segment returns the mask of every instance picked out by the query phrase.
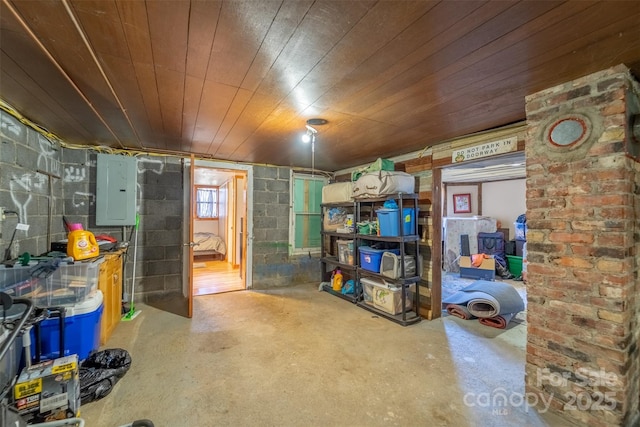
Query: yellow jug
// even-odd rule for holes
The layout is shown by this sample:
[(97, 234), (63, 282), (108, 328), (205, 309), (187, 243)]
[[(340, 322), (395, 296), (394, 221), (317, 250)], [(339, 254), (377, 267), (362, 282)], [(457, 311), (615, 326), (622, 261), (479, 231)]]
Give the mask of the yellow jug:
[(73, 230), (68, 234), (67, 255), (72, 257), (76, 260), (82, 260), (95, 257), (99, 255), (99, 246), (92, 232), (82, 230)]
[(337, 292), (340, 292), (342, 289), (343, 276), (341, 272), (342, 271), (338, 269), (334, 275), (333, 278), (332, 289)]

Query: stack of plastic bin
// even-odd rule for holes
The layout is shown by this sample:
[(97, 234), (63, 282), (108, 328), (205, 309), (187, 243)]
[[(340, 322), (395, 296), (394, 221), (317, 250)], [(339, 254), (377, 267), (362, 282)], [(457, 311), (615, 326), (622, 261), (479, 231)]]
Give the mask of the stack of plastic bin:
[[(103, 294), (97, 289), (99, 269), (102, 258), (90, 261), (64, 262), (59, 263), (56, 270), (52, 273), (47, 283), (48, 289), (45, 293), (36, 297), (35, 302), (37, 306), (53, 308), (64, 318), (63, 328), (60, 324), (60, 319), (52, 317), (42, 322), (39, 327), (40, 357), (48, 359), (74, 354), (78, 355), (79, 360), (83, 360), (93, 351), (98, 349), (100, 337), (100, 324), (103, 307)], [(32, 356), (36, 358), (35, 347), (32, 347)], [(35, 343), (35, 330), (32, 336)], [(65, 351), (60, 351), (63, 344)]]

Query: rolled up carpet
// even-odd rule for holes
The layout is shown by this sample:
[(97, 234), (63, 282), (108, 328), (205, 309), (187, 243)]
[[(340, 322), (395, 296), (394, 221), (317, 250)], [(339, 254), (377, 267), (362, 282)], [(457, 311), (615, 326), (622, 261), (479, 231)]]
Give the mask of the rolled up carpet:
[(472, 299), (467, 303), (467, 307), (470, 313), (475, 316), (481, 318), (488, 318), (493, 317), (500, 314), (500, 302), (495, 298), (488, 294), (484, 294), (486, 295), (482, 297), (477, 297)]
[(466, 305), (470, 313), (475, 316), (483, 318), (488, 317), (493, 317), (500, 314), (518, 313), (524, 309), (524, 302), (516, 290), (510, 285), (505, 283), (480, 280), (475, 282), (443, 300), (443, 304), (449, 304)]
[(508, 313), (486, 318), (480, 318), (479, 321), (481, 324), (499, 329), (505, 329), (509, 323), (516, 314), (517, 313)]
[(446, 305), (446, 311), (451, 315), (458, 317), (462, 319), (467, 320), (477, 318), (471, 314), (465, 305), (451, 304)]

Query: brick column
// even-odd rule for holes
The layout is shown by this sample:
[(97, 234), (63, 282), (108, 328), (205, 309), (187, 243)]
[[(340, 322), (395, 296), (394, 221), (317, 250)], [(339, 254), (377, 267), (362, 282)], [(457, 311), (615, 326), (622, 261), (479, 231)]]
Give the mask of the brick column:
[[(638, 421), (639, 382), (638, 325), (638, 253), (640, 166), (624, 151), (629, 138), (627, 110), (630, 97), (638, 96), (638, 86), (625, 66), (619, 66), (527, 96), (526, 103), (528, 126), (526, 145), (527, 168), (528, 278), (527, 289), (528, 311), (528, 337), (526, 371), (526, 387), (530, 402), (538, 401), (538, 410), (544, 410), (544, 402), (551, 400), (550, 410), (589, 426), (629, 426)], [(565, 129), (553, 127), (566, 118), (573, 120)], [(569, 130), (568, 137), (560, 130)]]

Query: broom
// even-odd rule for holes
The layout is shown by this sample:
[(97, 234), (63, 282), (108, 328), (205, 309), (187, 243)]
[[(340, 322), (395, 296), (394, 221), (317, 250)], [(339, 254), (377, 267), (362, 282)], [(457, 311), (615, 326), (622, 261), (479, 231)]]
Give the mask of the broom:
[(130, 306), (129, 311), (120, 319), (123, 321), (129, 321), (134, 319), (139, 315), (141, 311), (136, 311), (134, 303), (135, 287), (136, 270), (137, 248), (137, 242), (139, 222), (140, 219), (138, 214), (136, 214), (135, 228), (134, 245), (134, 252), (133, 269), (131, 291), (130, 302)]

